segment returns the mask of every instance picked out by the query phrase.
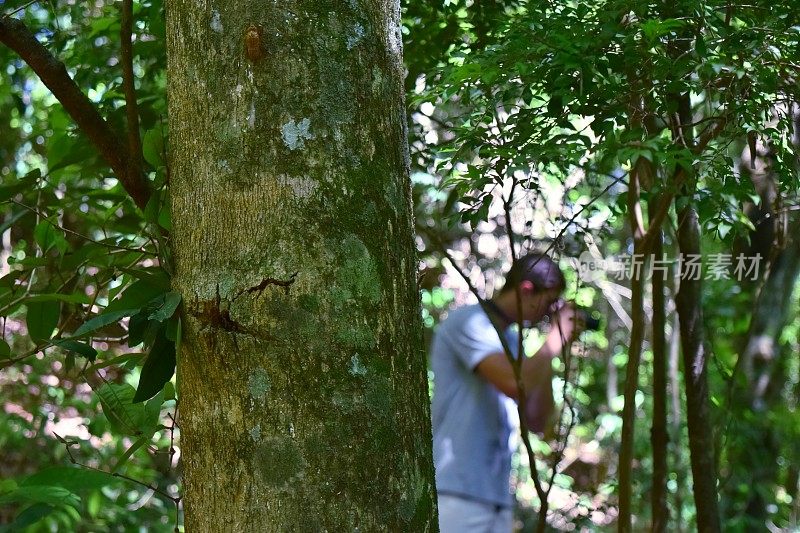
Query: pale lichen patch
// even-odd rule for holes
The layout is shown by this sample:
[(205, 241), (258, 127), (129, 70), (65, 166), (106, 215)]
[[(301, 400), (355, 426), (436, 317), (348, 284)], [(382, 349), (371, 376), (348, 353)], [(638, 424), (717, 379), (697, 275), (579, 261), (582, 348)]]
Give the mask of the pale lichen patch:
[(247, 123), (249, 128), (252, 129), (255, 127), (256, 118), (256, 114), (255, 103), (251, 101), (250, 109), (248, 114)]
[(223, 33), (223, 26), (222, 26), (220, 13), (218, 11), (214, 10), (212, 14), (211, 25), (212, 30), (218, 33)]
[(300, 122), (295, 122), (293, 118), (283, 125), (281, 130), (284, 143), (290, 150), (293, 150), (305, 147), (304, 141), (313, 139), (315, 137), (309, 132), (310, 124), (310, 118), (303, 118)]
[(404, 491), (398, 506), (398, 510), (401, 518), (406, 522), (410, 522), (413, 518), (420, 501), (423, 497), (427, 488), (427, 483), (423, 475), (415, 468), (412, 475), (411, 484), (411, 490)]
[(336, 286), (371, 304), (375, 304), (380, 301), (381, 293), (381, 284), (376, 262), (363, 242), (354, 235), (350, 235), (343, 240), (340, 246), (341, 263), (336, 273)]
[(353, 27), (350, 34), (347, 39), (347, 49), (350, 50), (356, 46), (362, 40), (365, 35), (366, 31), (362, 24), (356, 23)]
[(373, 79), (371, 87), (373, 94), (381, 94), (383, 91), (384, 81), (384, 77), (382, 71), (377, 67), (373, 67), (372, 74)]
[(354, 376), (362, 376), (367, 373), (367, 369), (360, 360), (356, 352), (351, 358), (350, 362), (349, 373)]
[(241, 408), (236, 402), (232, 402), (230, 406), (227, 407), (223, 407), (222, 411), (228, 423), (231, 427), (235, 427), (241, 425), (244, 420), (244, 416), (243, 412)]
[(388, 37), (389, 50), (396, 55), (400, 55), (402, 51), (402, 31), (398, 22), (392, 16), (387, 22), (387, 29), (386, 33)]
[(260, 424), (255, 424), (257, 425), (250, 429), (250, 435), (253, 440), (257, 442), (260, 441), (261, 437), (261, 428)]
[(313, 195), (318, 186), (316, 181), (306, 176), (298, 177), (285, 176), (283, 178), (284, 184), (288, 186), (292, 191), (295, 197), (305, 199)]
[(248, 378), (248, 389), (251, 397), (256, 400), (263, 401), (269, 391), (271, 384), (269, 377), (265, 370), (259, 368)]

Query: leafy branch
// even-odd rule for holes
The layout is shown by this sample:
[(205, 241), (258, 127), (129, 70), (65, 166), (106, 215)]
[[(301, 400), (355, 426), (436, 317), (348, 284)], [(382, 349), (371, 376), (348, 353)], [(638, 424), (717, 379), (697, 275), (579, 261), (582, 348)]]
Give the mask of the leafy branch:
[(18, 54), (40, 78), (97, 149), (116, 175), (123, 187), (139, 208), (144, 209), (151, 195), (150, 185), (139, 166), (135, 164), (135, 157), (106, 120), (99, 113), (95, 107), (70, 76), (64, 64), (55, 58), (27, 27), (21, 20), (4, 15), (0, 17), (0, 41)]

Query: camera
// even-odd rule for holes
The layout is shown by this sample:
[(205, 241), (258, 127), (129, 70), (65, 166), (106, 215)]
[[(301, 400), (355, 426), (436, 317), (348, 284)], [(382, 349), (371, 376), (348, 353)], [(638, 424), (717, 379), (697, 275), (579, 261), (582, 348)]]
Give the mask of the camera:
[(578, 317), (582, 320), (585, 326), (585, 330), (590, 331), (599, 331), (601, 328), (601, 320), (599, 316), (599, 312), (584, 308), (578, 308), (577, 313)]
[[(586, 308), (578, 307), (576, 310), (577, 317), (584, 323), (586, 331), (599, 331), (601, 328), (601, 323), (600, 312)], [(547, 314), (551, 314), (558, 311), (566, 302), (564, 299), (559, 299), (552, 303)]]

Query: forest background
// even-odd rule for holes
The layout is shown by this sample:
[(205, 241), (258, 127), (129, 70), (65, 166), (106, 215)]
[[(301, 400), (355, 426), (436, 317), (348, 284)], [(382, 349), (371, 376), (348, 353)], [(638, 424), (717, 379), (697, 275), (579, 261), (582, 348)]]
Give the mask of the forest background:
[[(573, 352), (558, 359), (555, 388), (561, 416), (555, 439), (521, 441), (514, 468), (520, 526), (569, 530), (634, 529), (727, 531), (796, 530), (800, 519), (800, 413), (800, 325), (797, 280), (800, 269), (798, 70), (800, 66), (800, 12), (794, 2), (629, 2), (409, 1), (402, 5), (406, 101), (422, 317), (427, 339), (451, 306), (491, 296), (514, 257), (530, 250), (545, 250), (560, 261), (569, 279), (568, 296), (603, 316), (601, 331), (585, 333)], [(160, 0), (129, 2), (0, 2), (0, 92), (1, 310), (0, 522), (7, 530), (170, 530), (182, 524), (180, 438), (173, 372), (182, 298), (169, 282), (170, 182), (164, 4)], [(123, 132), (129, 122), (126, 80), (135, 80), (143, 170), (154, 193), (142, 203), (111, 174), (108, 163), (10, 42), (10, 19), (19, 20), (59, 60), (113, 131)], [(126, 5), (132, 48), (121, 46)], [(547, 325), (527, 335), (527, 348), (533, 351)], [(365, 35), (357, 29), (347, 37), (348, 50)], [(298, 122), (294, 135), (302, 141), (309, 131)], [(354, 357), (351, 375), (365, 372)]]

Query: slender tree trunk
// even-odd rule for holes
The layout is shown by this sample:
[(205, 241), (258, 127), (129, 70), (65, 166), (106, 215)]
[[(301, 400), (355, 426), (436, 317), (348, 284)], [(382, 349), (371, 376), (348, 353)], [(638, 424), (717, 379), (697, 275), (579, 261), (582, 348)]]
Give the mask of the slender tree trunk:
[(436, 516), (426, 371), (422, 344), (405, 135), (399, 8), (397, 2), (302, 0), (275, 3), (261, 0), (196, 1), (174, 0), (167, 11), (170, 139), (170, 177), (176, 288), (183, 296), (183, 331), (179, 357), (180, 416), (184, 473), (185, 522), (188, 531), (436, 531)]
[[(641, 235), (634, 229), (634, 238), (633, 271), (631, 281), (631, 310), (632, 328), (629, 346), (624, 389), (624, 400), (619, 458), (619, 506), (618, 531), (624, 533), (632, 531), (633, 507), (633, 473), (636, 408), (635, 400), (639, 377), (639, 367), (644, 337), (645, 319), (643, 304), (644, 279), (643, 275), (644, 264), (640, 272), (636, 266), (638, 260), (644, 257), (641, 246)], [(629, 187), (637, 187), (628, 193), (638, 201), (639, 193), (637, 179), (632, 173)], [(629, 200), (629, 212), (634, 202)], [(635, 215), (630, 216), (635, 220)]]
[(678, 210), (678, 245), (682, 255), (680, 288), (676, 298), (677, 311), (680, 319), (681, 341), (684, 365), (684, 374), (687, 404), (687, 420), (698, 530), (702, 533), (720, 531), (717, 496), (713, 430), (708, 398), (707, 355), (704, 345), (702, 295), (702, 277), (687, 270), (686, 260), (701, 253), (700, 240), (700, 230), (697, 213), (691, 205), (679, 208), (681, 201), (686, 202), (687, 197), (679, 197), (675, 203)]
[[(682, 513), (686, 473), (686, 468), (682, 458), (682, 427), (680, 373), (680, 344), (679, 321), (677, 314), (673, 313), (671, 321), (672, 330), (669, 340), (668, 358), (669, 362), (668, 367), (669, 387), (672, 418), (670, 425), (670, 439), (673, 443), (671, 457), (677, 485), (674, 495), (673, 504), (676, 514), (673, 531), (677, 533), (684, 531), (684, 525), (679, 518)], [(674, 284), (670, 290), (674, 295)]]
[[(667, 361), (665, 331), (666, 325), (665, 278), (667, 274), (654, 269), (652, 280), (652, 302), (653, 306), (652, 327), (653, 371), (653, 417), (651, 429), (651, 439), (653, 459), (653, 472), (651, 502), (652, 522), (651, 531), (656, 532), (665, 532), (669, 517), (667, 506), (667, 481), (668, 467), (667, 463), (668, 447), (667, 408)], [(661, 231), (654, 242), (654, 260), (662, 260), (663, 240)], [(648, 212), (652, 213), (659, 201), (652, 201)]]
[[(619, 507), (618, 530), (622, 533), (631, 532), (633, 525), (633, 472), (636, 410), (635, 399), (638, 388), (640, 362), (645, 331), (644, 298), (645, 277), (644, 273), (652, 251), (652, 245), (646, 244), (646, 232), (643, 221), (640, 203), (641, 190), (651, 187), (656, 175), (652, 163), (643, 157), (638, 157), (630, 174), (627, 197), (628, 216), (634, 242), (631, 282), (631, 315), (632, 323), (624, 390), (624, 400), (619, 458)], [(630, 105), (630, 120), (632, 128), (637, 129), (643, 127), (645, 111), (639, 95), (634, 89)]]
[(632, 487), (632, 470), (634, 458), (635, 412), (635, 394), (638, 387), (638, 372), (644, 329), (643, 297), (642, 290), (643, 280), (632, 279), (632, 290), (631, 313), (633, 324), (626, 372), (624, 402), (622, 417), (623, 422), (619, 458), (619, 495), (620, 515), (617, 529), (621, 532), (627, 532), (632, 531), (633, 496)]

